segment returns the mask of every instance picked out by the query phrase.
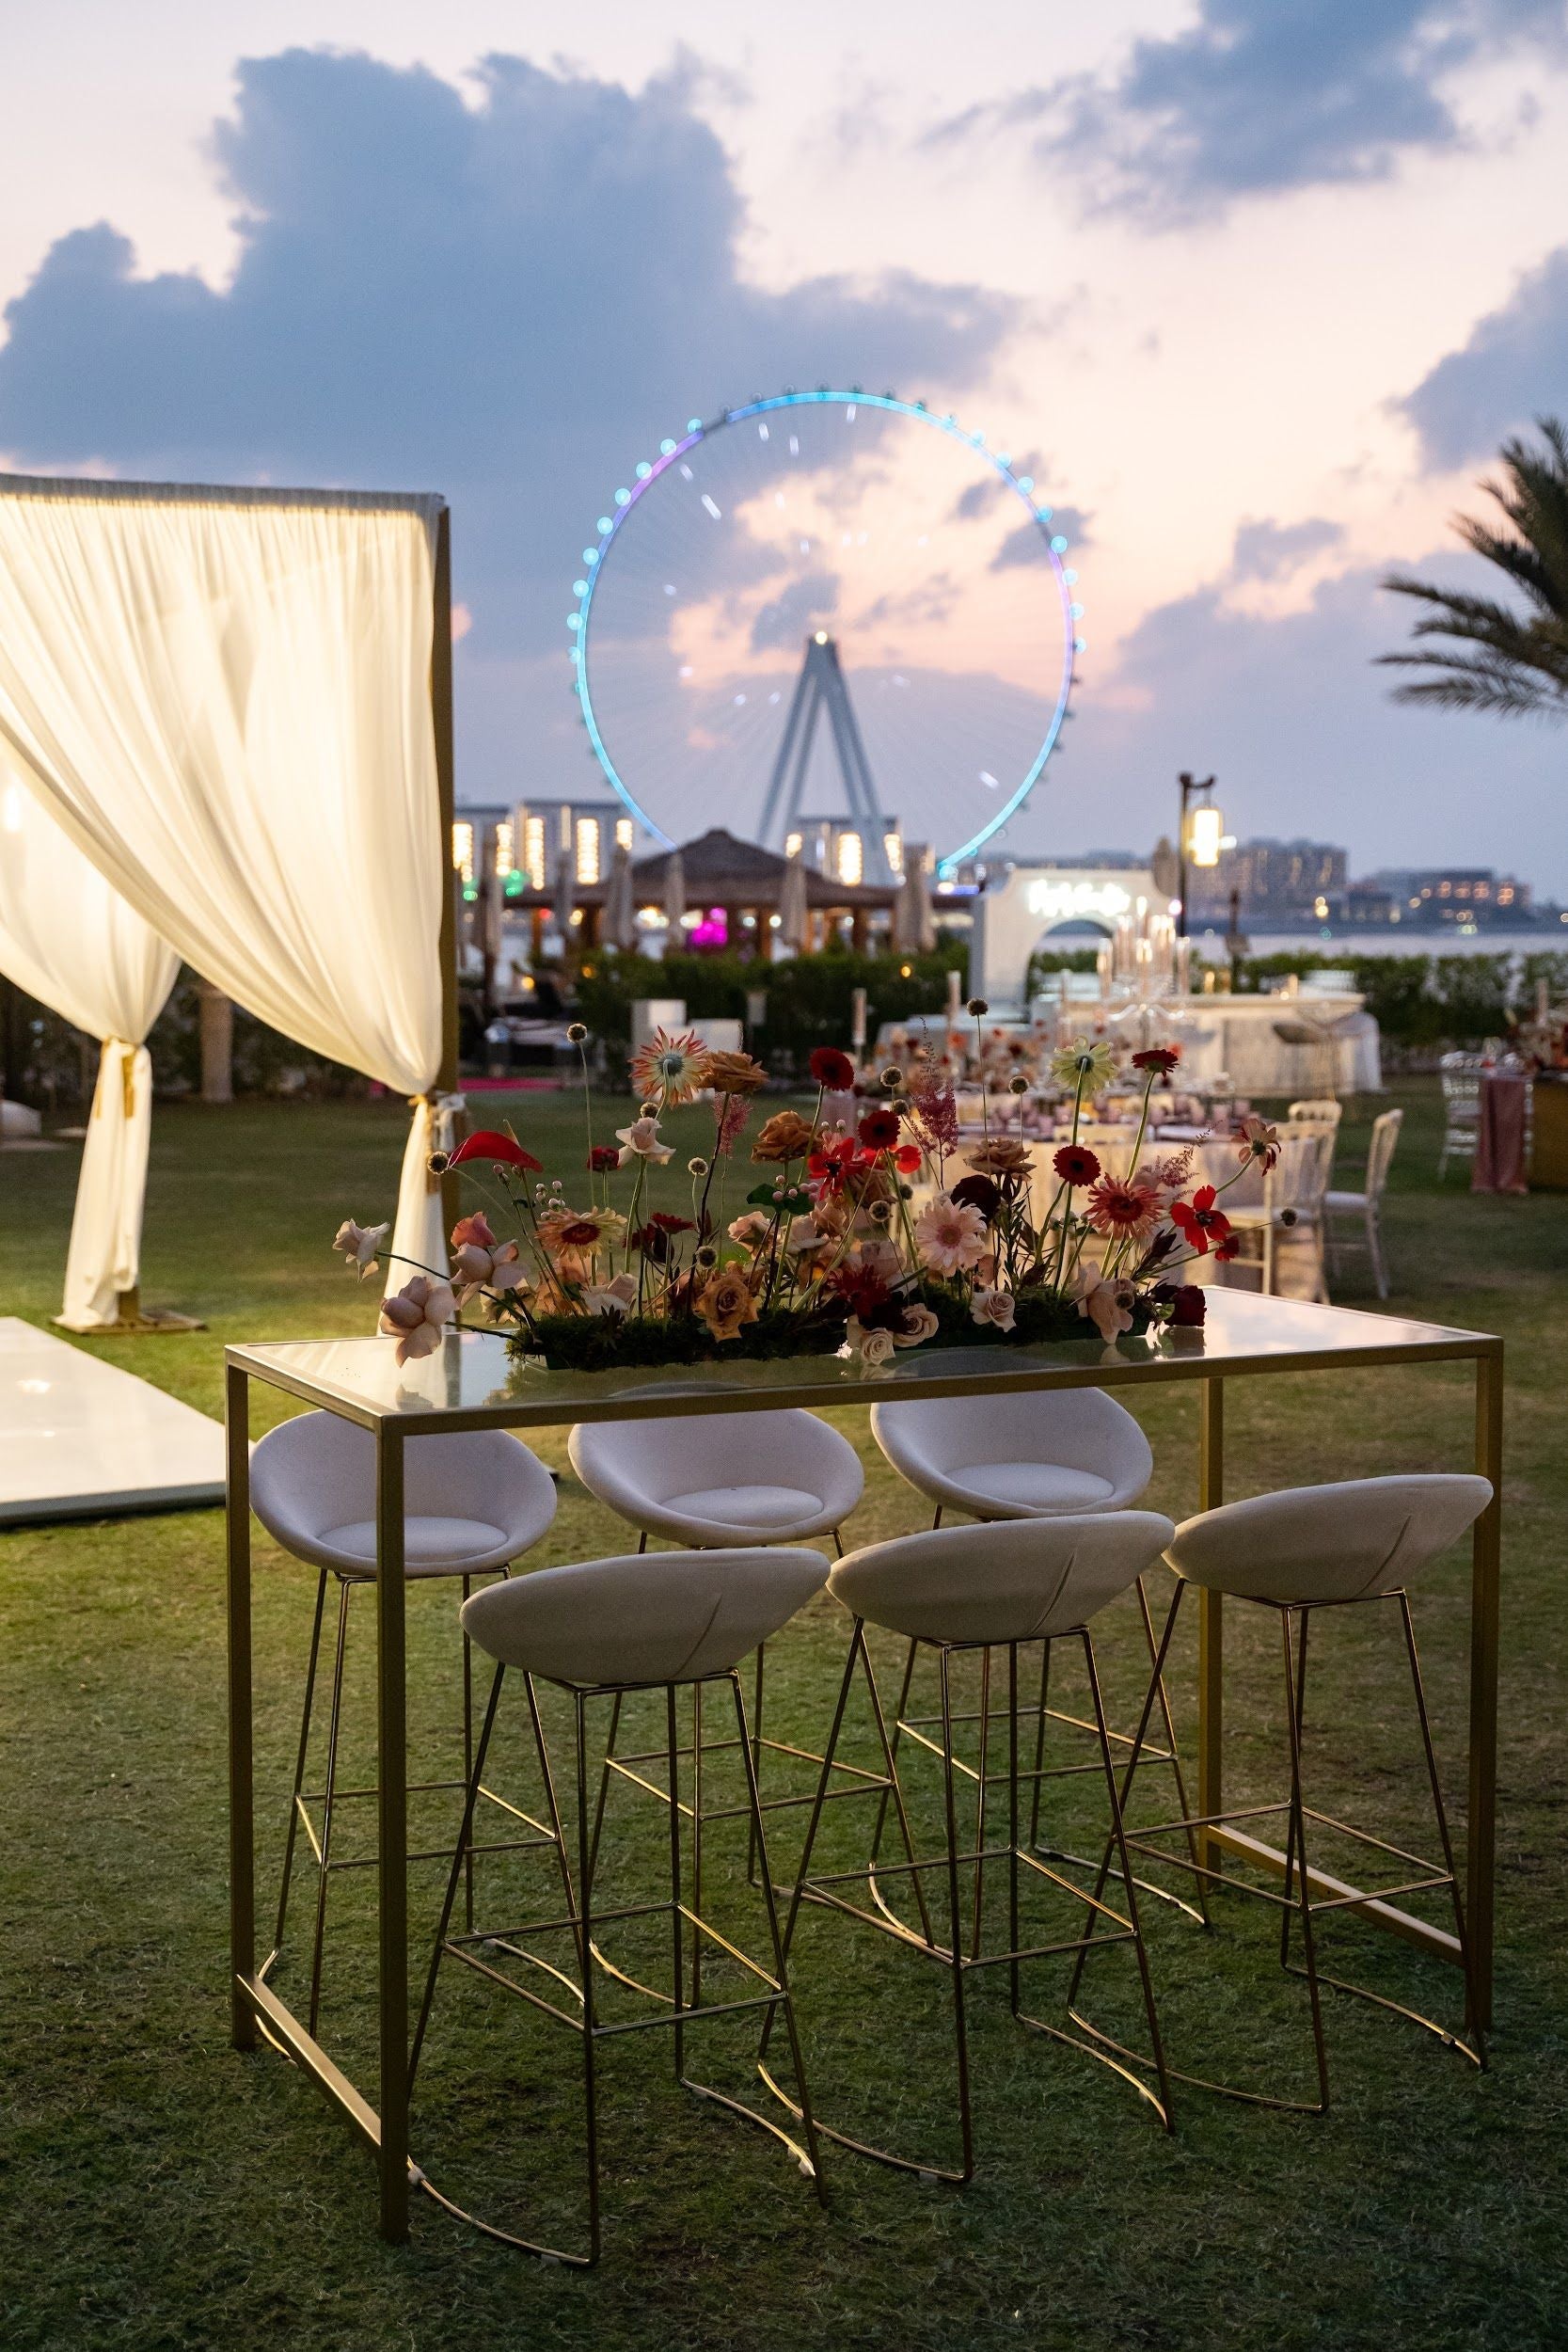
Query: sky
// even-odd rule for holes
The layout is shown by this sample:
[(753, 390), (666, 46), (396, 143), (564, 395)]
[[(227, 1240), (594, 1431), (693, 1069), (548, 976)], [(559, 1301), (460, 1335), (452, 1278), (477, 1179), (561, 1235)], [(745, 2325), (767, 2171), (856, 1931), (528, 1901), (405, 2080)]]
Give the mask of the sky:
[[(580, 14), (488, 0), (54, 0), (48, 10), (0, 0), (0, 465), (24, 470), (442, 490), (453, 504), (460, 798), (602, 791), (573, 697), (567, 619), (599, 518), (667, 437), (786, 385), (894, 389), (1006, 452), (1068, 539), (1084, 646), (1062, 746), (997, 848), (1021, 856), (1148, 847), (1173, 825), (1176, 771), (1211, 772), (1234, 832), (1343, 841), (1357, 873), (1398, 863), (1490, 863), (1568, 898), (1564, 738), (1476, 717), (1397, 708), (1373, 657), (1404, 642), (1411, 613), (1378, 587), (1391, 564), (1472, 585), (1450, 529), (1506, 436), (1568, 407), (1568, 12), (1560, 0), (1116, 0), (1072, 16), (1032, 0), (994, 0), (981, 19), (922, 0), (800, 0), (788, 11), (610, 0)], [(988, 821), (1053, 705), (1065, 622), (1044, 540), (977, 453), (916, 422), (873, 433), (866, 413), (793, 461), (782, 437), (704, 443), (722, 517), (705, 539), (671, 476), (654, 485), (606, 561), (591, 661), (617, 757), (672, 831), (753, 821), (807, 627), (832, 626), (886, 806), (913, 833)]]

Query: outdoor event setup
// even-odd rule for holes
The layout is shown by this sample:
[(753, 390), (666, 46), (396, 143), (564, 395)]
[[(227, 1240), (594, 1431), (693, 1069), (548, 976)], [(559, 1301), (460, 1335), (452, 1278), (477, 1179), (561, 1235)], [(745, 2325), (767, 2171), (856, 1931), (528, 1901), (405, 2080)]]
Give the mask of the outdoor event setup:
[[(228, 1348), (232, 2033), (237, 2047), (278, 2046), (337, 2104), (377, 2159), (382, 2234), (405, 2237), (412, 2191), (523, 2251), (586, 2267), (602, 2252), (596, 2046), (609, 2036), (668, 2027), (684, 2087), (773, 2136), (825, 2199), (828, 2151), (962, 2185), (977, 2163), (963, 1986), (971, 1969), (1006, 1966), (1017, 2021), (1105, 2065), (1170, 2128), (1193, 2090), (1317, 2116), (1331, 2099), (1323, 1982), (1391, 2008), (1482, 2069), (1492, 1986), (1502, 1343), (1477, 1332), (1196, 1285), (1193, 1271), (1238, 1254), (1229, 1191), (1282, 1156), (1278, 1131), (1248, 1113), (1227, 1138), (1229, 1173), (1152, 1147), (1151, 1104), (1180, 1065), (1177, 1046), (1139, 1048), (1137, 1138), (1117, 1168), (1089, 1114), (1113, 1079), (1113, 1050), (1082, 1038), (1054, 1057), (1072, 1107), (1042, 1188), (1023, 1133), (986, 1125), (965, 1141), (954, 1083), (935, 1067), (885, 1070), (880, 1100), (858, 1108), (847, 1054), (816, 1051), (816, 1103), (751, 1120), (766, 1074), (748, 1054), (658, 1030), (630, 1061), (637, 1114), (600, 1145), (586, 1095), (586, 1177), (557, 1178), (510, 1133), (481, 1130), (436, 1162), (482, 1200), (453, 1226), (451, 1279), (418, 1268), (383, 1300), (380, 1337)], [(504, 2218), (450, 2178), (420, 2122), (430, 2040), (465, 1976), (546, 2016), (577, 2040), (587, 2142), (580, 2227)], [(790, 1956), (805, 1906), (866, 1922), (943, 1970), (953, 1997), (958, 2144), (946, 2156), (867, 2139), (834, 2118), (832, 2085), (808, 2084)], [(1381, 1476), (1225, 1502), (1225, 1397), (1233, 1379), (1424, 1364), (1475, 1367), (1475, 1470)], [(1282, 1908), (1281, 1961), (1307, 1981), (1316, 2095), (1223, 2080), (1169, 2063), (1141, 1910), (1169, 1900), (1200, 1930), (1218, 1881)], [(1307, 1804), (1301, 1739), (1309, 1617), (1391, 1601), (1402, 1625), (1437, 1851), (1424, 1857)], [(276, 1928), (259, 1937), (251, 1515), (318, 1579)], [(465, 1672), (463, 1812), (455, 1845), (410, 1849), (409, 1798), (444, 1789), (410, 1724), (406, 1587), (417, 1577), (459, 1581), (463, 1637), (496, 1667), (478, 1726)], [(1464, 1534), (1472, 1542), (1467, 1849), (1462, 1876), (1448, 1828), (1405, 1586)], [(374, 1797), (376, 1823), (375, 2081), (357, 2079), (323, 2020), (323, 1989), (341, 1965), (326, 1922), (335, 1822), (349, 1797)], [(1290, 1796), (1227, 1806), (1223, 1740), (1226, 1602), (1274, 1611), (1283, 1633)], [(765, 1659), (824, 1584), (852, 1620), (841, 1687), (819, 1695), (820, 1746), (765, 1736)], [(1457, 1972), (1452, 2023), (1321, 1970), (1314, 1941), (1325, 1911), (1348, 1910)], [(511, 1576), (556, 1519), (549, 1477), (514, 1433), (564, 1427), (580, 1484), (639, 1535), (638, 1550)], [(1199, 1382), (1198, 1514), (1181, 1525), (1137, 1507), (1154, 1469), (1150, 1447), (1111, 1391)], [(749, 1956), (709, 1913), (703, 1831), (736, 1815), (708, 1793), (721, 1756), (743, 1765), (741, 1806), (768, 1944)], [(843, 1552), (863, 1476), (854, 1450), (816, 1414), (869, 1406), (876, 1445), (936, 1516), (930, 1531)], [(1045, 1762), (1049, 1729), (1093, 1735), (1108, 1819), (1100, 1867), (1040, 1838), (1042, 1791), (1068, 1765)], [(338, 1791), (336, 1752), (350, 1592), (374, 1590), (376, 1768), (372, 1787)], [(631, 1904), (600, 1897), (611, 1781), (665, 1809), (670, 1895)], [(1137, 1727), (1111, 1729), (1101, 1698), (1090, 1620), (1137, 1585), (1150, 1673)], [(758, 2090), (745, 2098), (689, 2073), (683, 2039), (696, 2024), (744, 2010), (759, 2026)], [(689, 1159), (690, 1216), (649, 1209), (649, 1176), (674, 1156), (660, 1121), (693, 1100), (707, 1104), (713, 1144)], [(1201, 1620), (1191, 1791), (1166, 1683), (1172, 1640), (1189, 1584)], [(509, 1674), (525, 1693), (537, 1797), (501, 1793), (492, 1746)], [(1090, 2015), (1098, 1961), (1132, 1947), (1143, 2011), (1135, 2047)], [(324, 1613), (330, 1581), (341, 1590), (325, 1786), (307, 1789)], [(447, 1885), (422, 1982), (410, 1969), (410, 1861), (445, 1862)], [(911, 1742), (942, 1765), (945, 1841), (922, 1852), (905, 1788)], [(875, 1799), (859, 1867), (813, 1869), (824, 1809)], [(1074, 1935), (1029, 1941), (1019, 1906), (1026, 1875), (1082, 1909)], [(525, 1850), (544, 1867), (546, 1910), (519, 1923), (517, 1891), (487, 1895), (498, 1859)], [(319, 1873), (308, 1978), (287, 1923), (301, 1836)], [(1020, 2007), (1024, 1962), (1074, 1963), (1055, 2023)], [(1051, 1705), (1052, 1646), (1081, 1649), (1093, 1720)], [(345, 1220), (334, 1243), (351, 1270), (373, 1277), (389, 1226)], [(615, 1956), (632, 1922), (669, 1924), (669, 1976)], [(1152, 1824), (1126, 1811), (1139, 1770), (1171, 1773), (1177, 1813)], [(251, 1448), (253, 1383), (310, 1408)], [(850, 1699), (868, 1705), (879, 1743), (869, 1767), (840, 1753)], [(745, 1136), (760, 1178), (728, 1224), (722, 1171)], [(883, 1704), (870, 1633), (908, 1645), (897, 1698)], [(1142, 1581), (1163, 1557), (1176, 1578), (1162, 1633)], [(911, 1692), (922, 1652), (939, 1668), (940, 1712), (918, 1714)], [(741, 1990), (704, 1997), (705, 1955), (739, 1968)], [(816, 1768), (815, 1794), (778, 1789), (784, 1760)], [(1006, 1889), (1006, 1931), (988, 1938), (987, 1878)], [(1326, 1837), (1353, 1842), (1356, 1879), (1320, 1858)], [(1187, 1899), (1148, 1883), (1157, 1864), (1191, 1873)], [(733, 1729), (705, 1731), (704, 1694), (733, 1710)], [(958, 1776), (975, 1794), (974, 1833), (958, 1821)], [(954, 1694), (977, 1665), (978, 1713)], [(1440, 1900), (1443, 1924), (1402, 1899)]]
[[(1086, 978), (1004, 1023), (953, 974), (944, 1012), (868, 1043), (861, 987), (838, 1044), (765, 1070), (732, 1022), (675, 1027), (646, 999), (607, 1098), (601, 1041), (569, 1019), (573, 1117), (535, 1133), (469, 1120), (457, 1091), (449, 514), (439, 498), (6, 479), (0, 493), (0, 969), (103, 1041), (63, 1319), (78, 1333), (135, 1329), (152, 1089), (144, 1041), (181, 961), (274, 1028), (411, 1100), (399, 1181), (321, 1232), (363, 1311), (364, 1336), (236, 1342), (224, 1349), (230, 2041), (321, 2090), (372, 2157), (383, 2238), (403, 2243), (420, 2204), (524, 2253), (586, 2269), (616, 2240), (606, 2079), (618, 2036), (668, 2036), (676, 2084), (782, 2162), (779, 2193), (832, 2203), (835, 2171), (866, 2164), (961, 2189), (983, 2162), (986, 2089), (972, 2010), (989, 1981), (1020, 2035), (1166, 2134), (1209, 2097), (1240, 2101), (1253, 2129), (1328, 2112), (1337, 2064), (1329, 1989), (1403, 2021), (1410, 2064), (1487, 2069), (1494, 1962), (1503, 1343), (1485, 1332), (1326, 1303), (1336, 1249), (1360, 1238), (1386, 1299), (1379, 1210), (1402, 1113), (1378, 1117), (1362, 1189), (1330, 1189), (1357, 1002), (1275, 1000), (1261, 1018), (1307, 1057), (1300, 1097), (1265, 1116), (1164, 914), (1138, 906)], [(1027, 473), (915, 403), (826, 391), (756, 402), (666, 440), (615, 496), (575, 590), (574, 683), (595, 758), (660, 848), (638, 860), (626, 840), (579, 900), (569, 859), (524, 910), (630, 946), (644, 898), (674, 928), (812, 948), (830, 922), (930, 948), (930, 887), (1022, 805), (1057, 739), (1082, 640), (1065, 540)], [(0, 1323), (0, 1383), (32, 1399), (0, 1454), (30, 1517), (179, 1503), (211, 1492), (213, 1430), (138, 1414), (79, 1348)], [(1227, 1502), (1227, 1406), (1236, 1382), (1456, 1368), (1474, 1394), (1463, 1461), (1291, 1486)], [(1421, 1851), (1316, 1802), (1307, 1665), (1362, 1610), (1400, 1635), (1385, 1703), (1406, 1722)], [(872, 1932), (939, 1992), (941, 2134), (911, 2122), (903, 1990), (863, 1994), (879, 2120), (867, 2123), (816, 2051), (811, 1936)], [(1292, 2075), (1171, 2036), (1166, 1935), (1189, 1937), (1188, 1974), (1219, 1971), (1220, 1893), (1271, 1908), (1300, 2058)], [(990, 633), (1018, 691), (932, 700), (882, 637), (890, 582), (931, 592), (953, 532), (979, 530)], [(1429, 1717), (1408, 1588), (1461, 1541), (1470, 1552), (1464, 1855), (1451, 1837), (1438, 1763), (1463, 1727)], [(555, 2128), (521, 2137), (524, 2194), (505, 2201), (446, 2146), (464, 2120), (494, 2142), (557, 2067), (581, 2117), (580, 2169)], [(1145, 1508), (1159, 1465), (1132, 1401), (1196, 1401), (1196, 1513)], [(1225, 1724), (1256, 1739), (1252, 1644), (1226, 1645), (1237, 1618), (1268, 1630), (1276, 1792), (1241, 1786)], [(1343, 1975), (1323, 1931), (1335, 1913), (1398, 1941), (1423, 1971), (1405, 1998)], [(868, 1542), (855, 1521), (877, 1456), (908, 1523)], [(520, 2079), (501, 2054), (501, 2007), (552, 2036)], [(570, 1531), (587, 1504), (622, 1531), (596, 1557)], [(722, 2073), (700, 2029), (722, 2017), (742, 2034)], [(693, 785), (739, 829), (684, 821)], [(471, 2068), (467, 2094), (444, 2093), (454, 2040)], [(527, 1441), (559, 1430), (570, 1476)], [(207, 2054), (217, 2101), (240, 2061)], [(270, 2107), (245, 2116), (266, 2169)], [(661, 2159), (652, 2107), (636, 2161)], [(464, 1998), (491, 2004), (465, 2044)]]

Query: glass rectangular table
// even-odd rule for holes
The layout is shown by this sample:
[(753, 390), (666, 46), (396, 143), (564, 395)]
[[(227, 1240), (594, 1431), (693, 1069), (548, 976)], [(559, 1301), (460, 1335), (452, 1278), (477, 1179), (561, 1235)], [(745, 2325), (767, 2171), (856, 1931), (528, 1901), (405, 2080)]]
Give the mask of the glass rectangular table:
[[(434, 1355), (399, 1371), (387, 1338), (230, 1347), (227, 1351), (228, 1564), (232, 2042), (241, 2049), (273, 2040), (337, 2103), (376, 2154), (382, 2233), (395, 2243), (406, 2237), (410, 2177), (406, 2082), (409, 2029), (404, 1523), (404, 1447), (433, 1434), (496, 1427), (520, 1431), (588, 1422), (800, 1406), (868, 1406), (882, 1398), (1199, 1383), (1199, 1508), (1223, 1500), (1225, 1387), (1230, 1379), (1423, 1363), (1474, 1363), (1474, 1468), (1493, 1483), (1494, 1501), (1473, 1529), (1466, 1872), (1468, 1926), (1482, 2027), (1491, 2022), (1503, 1346), (1497, 1337), (1377, 1314), (1210, 1288), (1205, 1328), (1103, 1345), (1094, 1337), (1039, 1348), (1000, 1346), (903, 1354), (879, 1372), (834, 1357), (595, 1374), (553, 1373), (511, 1356), (501, 1335), (452, 1332)], [(367, 1429), (376, 1441), (379, 2090), (372, 2105), (257, 1971), (248, 1390), (256, 1380)], [(1202, 1595), (1197, 1668), (1197, 1813), (1222, 1811), (1223, 1608), (1219, 1595)], [(1369, 1899), (1359, 1909), (1377, 1925), (1458, 1965), (1457, 1939), (1391, 1904)], [(1285, 1854), (1229, 1829), (1209, 1831), (1212, 1845), (1283, 1874)]]

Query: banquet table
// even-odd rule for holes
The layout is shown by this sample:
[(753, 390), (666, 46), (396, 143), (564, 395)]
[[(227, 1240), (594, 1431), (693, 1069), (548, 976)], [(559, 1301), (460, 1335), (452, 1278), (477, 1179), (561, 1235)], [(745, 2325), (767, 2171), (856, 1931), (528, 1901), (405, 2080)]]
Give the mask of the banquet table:
[[(1216, 1289), (1204, 1327), (1101, 1343), (1096, 1337), (1034, 1348), (1002, 1345), (902, 1353), (884, 1369), (832, 1356), (596, 1374), (554, 1373), (511, 1356), (500, 1334), (451, 1332), (434, 1355), (400, 1370), (388, 1339), (232, 1346), (227, 1350), (229, 1749), (230, 1797), (231, 2041), (242, 2050), (266, 2040), (284, 2051), (337, 2104), (374, 2153), (379, 2174), (381, 2234), (393, 2243), (407, 2237), (409, 2191), (422, 2177), (410, 2156), (407, 2086), (409, 2042), (407, 1764), (404, 1489), (405, 1448), (440, 1433), (496, 1428), (520, 1431), (603, 1421), (802, 1407), (868, 1406), (879, 1399), (1199, 1384), (1198, 1508), (1224, 1500), (1226, 1386), (1233, 1379), (1412, 1365), (1473, 1365), (1474, 1465), (1495, 1490), (1472, 1534), (1466, 1869), (1468, 1921), (1480, 2025), (1491, 2022), (1503, 1350), (1500, 1338), (1385, 1315)], [(356, 2084), (257, 1968), (249, 1432), (253, 1381), (371, 1431), (376, 1444), (378, 2083), (373, 2093)], [(1223, 1598), (1202, 1594), (1197, 1662), (1197, 1814), (1210, 1818), (1223, 1810)], [(1329, 1892), (1378, 1926), (1458, 1966), (1456, 1937), (1380, 1899), (1355, 1901), (1355, 1888), (1315, 1871)], [(1228, 1852), (1283, 1876), (1285, 1854), (1230, 1827), (1205, 1831), (1208, 1861)]]
[(1481, 1077), (1472, 1183), (1473, 1191), (1522, 1194), (1528, 1189), (1526, 1173), (1529, 1084), (1523, 1073), (1486, 1072)]

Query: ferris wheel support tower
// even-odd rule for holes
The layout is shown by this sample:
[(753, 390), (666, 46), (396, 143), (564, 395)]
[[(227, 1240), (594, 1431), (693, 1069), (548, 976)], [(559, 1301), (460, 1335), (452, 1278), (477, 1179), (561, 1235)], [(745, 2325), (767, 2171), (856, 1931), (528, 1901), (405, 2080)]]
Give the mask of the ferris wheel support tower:
[(826, 709), (849, 817), (863, 832), (863, 869), (867, 880), (885, 882), (894, 880), (885, 848), (886, 826), (834, 639), (819, 630), (806, 641), (804, 657), (759, 821), (758, 837), (762, 846), (782, 849), (791, 826), (801, 815), (807, 775), (819, 718)]

